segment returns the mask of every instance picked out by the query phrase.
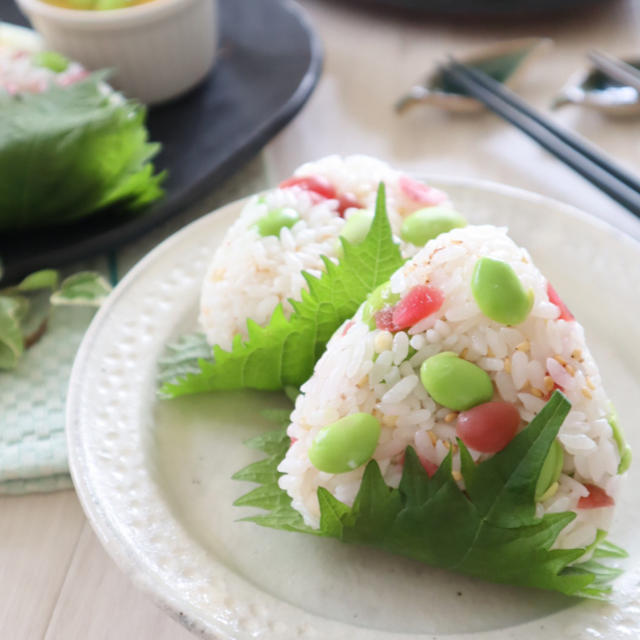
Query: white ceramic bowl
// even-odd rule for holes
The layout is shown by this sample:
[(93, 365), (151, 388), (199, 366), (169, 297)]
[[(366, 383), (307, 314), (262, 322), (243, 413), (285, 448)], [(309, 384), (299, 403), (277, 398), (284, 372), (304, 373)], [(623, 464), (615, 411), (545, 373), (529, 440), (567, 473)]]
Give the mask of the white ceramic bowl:
[(217, 41), (217, 13), (216, 0), (158, 0), (122, 9), (100, 11), (64, 9), (38, 0), (17, 0), (20, 7), (43, 37), (48, 48), (61, 52), (91, 69), (109, 68), (115, 71), (109, 82), (129, 96), (150, 104), (166, 101), (185, 92), (200, 82), (211, 70), (214, 64)]

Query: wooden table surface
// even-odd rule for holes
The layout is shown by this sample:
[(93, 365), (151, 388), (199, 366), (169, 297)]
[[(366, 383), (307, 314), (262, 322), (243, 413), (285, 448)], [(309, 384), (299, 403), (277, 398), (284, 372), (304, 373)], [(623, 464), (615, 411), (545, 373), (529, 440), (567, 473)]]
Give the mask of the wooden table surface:
[[(531, 67), (517, 90), (529, 101), (544, 108), (569, 75), (584, 64), (586, 50), (594, 46), (620, 55), (640, 53), (640, 3), (634, 0), (606, 2), (598, 8), (562, 18), (493, 25), (478, 21), (452, 21), (410, 18), (392, 13), (364, 11), (346, 2), (303, 0), (327, 48), (325, 70), (317, 91), (300, 115), (266, 149), (275, 180), (286, 176), (300, 163), (332, 153), (365, 153), (378, 156), (397, 166), (430, 174), (479, 177), (522, 187), (574, 204), (609, 221), (640, 240), (640, 223), (522, 136), (488, 113), (472, 117), (453, 117), (430, 107), (418, 108), (399, 118), (391, 109), (396, 98), (423, 75), (433, 62), (447, 52), (461, 53), (495, 40), (534, 35), (550, 36), (556, 47)], [(0, 498), (0, 638), (9, 640), (38, 639), (55, 640), (181, 640), (191, 636), (137, 591), (106, 555), (95, 536), (72, 490), (50, 494)], [(608, 119), (596, 113), (569, 107), (553, 116), (596, 142), (636, 172), (640, 172), (639, 119)]]

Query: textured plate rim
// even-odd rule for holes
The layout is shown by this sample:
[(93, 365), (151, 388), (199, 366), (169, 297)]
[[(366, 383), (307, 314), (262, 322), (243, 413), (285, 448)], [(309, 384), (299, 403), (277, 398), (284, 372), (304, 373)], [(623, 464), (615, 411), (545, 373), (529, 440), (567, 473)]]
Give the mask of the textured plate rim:
[[(118, 285), (96, 315), (85, 335), (77, 354), (70, 377), (66, 414), (66, 430), (70, 469), (76, 493), (91, 526), (105, 549), (116, 564), (138, 587), (147, 593), (155, 604), (191, 631), (207, 638), (231, 638), (225, 630), (203, 619), (194, 607), (180, 598), (180, 594), (170, 585), (158, 582), (144, 551), (131, 547), (118, 530), (117, 522), (109, 519), (89, 479), (88, 460), (83, 438), (83, 428), (79, 420), (79, 391), (88, 355), (103, 327), (109, 320), (111, 308), (127, 294), (130, 288), (153, 264), (201, 226), (206, 226), (213, 215), (239, 209), (246, 199), (241, 199), (228, 204), (192, 222), (162, 242), (138, 262)], [(424, 179), (443, 188), (454, 187), (474, 189), (489, 196), (500, 196), (528, 201), (552, 209), (561, 215), (598, 229), (627, 246), (631, 251), (640, 255), (640, 242), (606, 222), (570, 205), (536, 193), (491, 181), (430, 175)], [(478, 632), (468, 635), (479, 640), (507, 638), (509, 629), (501, 629), (488, 632)], [(430, 639), (467, 637), (467, 634), (429, 634)], [(354, 627), (345, 623), (337, 623), (341, 630), (352, 630), (360, 638), (358, 631), (368, 631), (360, 627)], [(372, 638), (389, 638), (396, 637), (383, 631), (369, 630)], [(309, 618), (334, 623), (332, 621), (309, 614)]]

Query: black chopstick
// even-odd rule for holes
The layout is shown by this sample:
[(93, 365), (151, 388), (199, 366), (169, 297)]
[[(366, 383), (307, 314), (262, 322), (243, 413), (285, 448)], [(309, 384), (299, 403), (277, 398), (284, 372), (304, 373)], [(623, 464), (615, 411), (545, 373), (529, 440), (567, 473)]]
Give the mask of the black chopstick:
[(630, 86), (640, 93), (640, 71), (631, 65), (621, 60), (603, 52), (593, 50), (588, 53), (588, 57), (595, 67), (611, 78), (623, 84)]
[(635, 214), (640, 217), (640, 180), (618, 165), (597, 148), (575, 134), (560, 128), (531, 107), (502, 85), (479, 70), (469, 68), (453, 60), (442, 68), (442, 73), (452, 82), (483, 103), (493, 111), (528, 135), (543, 147), (588, 180), (594, 185)]
[(473, 77), (477, 82), (488, 90), (494, 93), (552, 133), (561, 140), (578, 151), (587, 158), (608, 171), (613, 175), (636, 191), (640, 192), (640, 179), (624, 168), (618, 165), (600, 149), (585, 139), (574, 133), (557, 125), (525, 102), (521, 98), (485, 73), (452, 60), (452, 66)]

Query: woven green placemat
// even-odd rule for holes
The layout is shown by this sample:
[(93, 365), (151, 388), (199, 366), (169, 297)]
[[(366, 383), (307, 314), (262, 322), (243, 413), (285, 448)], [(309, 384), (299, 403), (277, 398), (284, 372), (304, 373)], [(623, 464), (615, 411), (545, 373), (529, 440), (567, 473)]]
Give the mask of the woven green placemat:
[[(54, 310), (46, 333), (34, 346), (28, 349), (15, 371), (0, 372), (0, 494), (18, 494), (59, 490), (72, 486), (68, 464), (65, 433), (65, 400), (69, 376), (75, 355), (94, 312), (88, 309), (62, 307)], [(73, 266), (69, 272), (87, 269), (98, 270), (108, 277), (121, 277), (144, 255), (165, 238), (195, 218), (228, 202), (266, 188), (269, 183), (268, 165), (263, 156), (259, 156), (205, 199), (185, 212), (118, 252), (115, 261), (102, 258)]]

